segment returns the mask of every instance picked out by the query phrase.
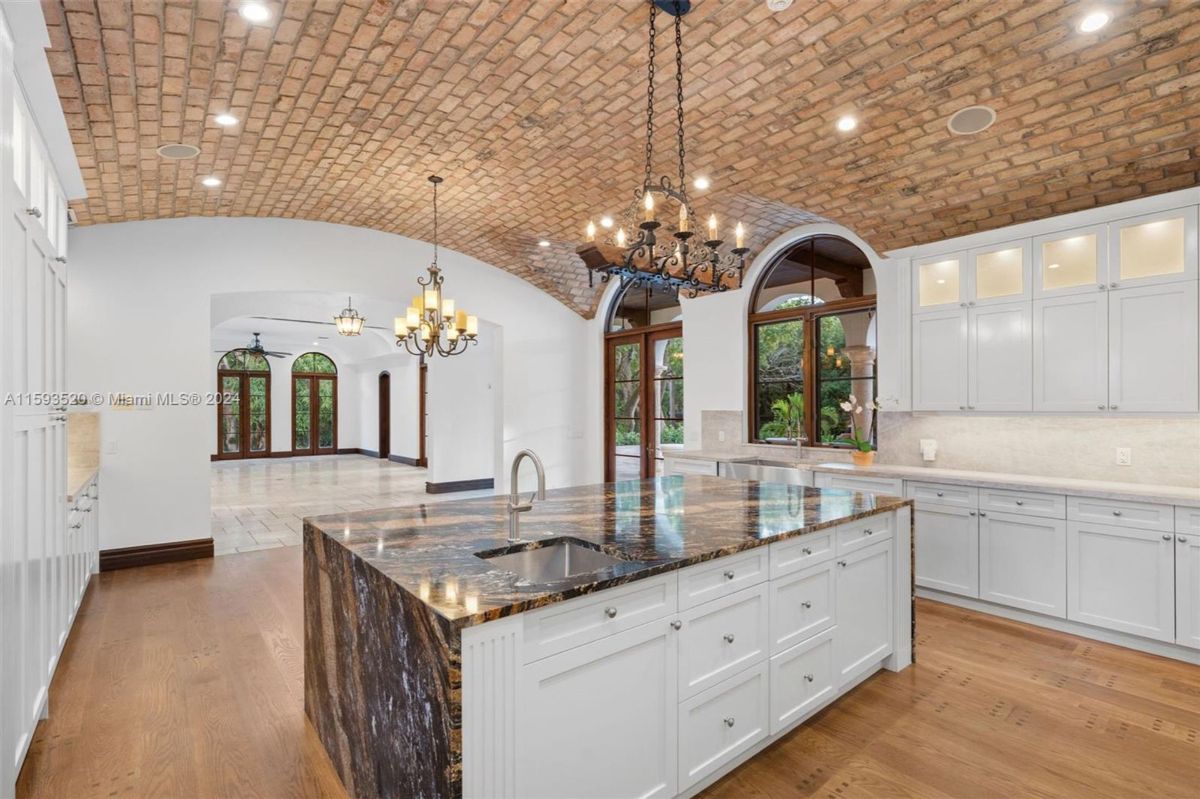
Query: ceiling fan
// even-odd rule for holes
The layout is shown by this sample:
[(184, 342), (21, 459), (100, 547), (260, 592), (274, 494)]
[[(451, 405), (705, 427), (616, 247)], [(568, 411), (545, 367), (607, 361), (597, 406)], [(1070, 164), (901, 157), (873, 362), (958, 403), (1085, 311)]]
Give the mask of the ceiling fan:
[[(253, 335), (253, 343), (244, 349), (248, 352), (269, 357), (281, 358), (290, 356), (294, 353), (278, 351), (270, 351), (265, 349), (260, 340), (260, 333), (256, 332)], [(219, 350), (214, 350), (214, 352), (222, 352)]]

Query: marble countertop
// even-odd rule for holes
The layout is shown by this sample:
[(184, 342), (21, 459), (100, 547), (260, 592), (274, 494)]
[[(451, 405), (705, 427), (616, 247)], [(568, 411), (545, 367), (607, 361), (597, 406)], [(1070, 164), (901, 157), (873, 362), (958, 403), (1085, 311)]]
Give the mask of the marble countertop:
[[(849, 463), (816, 462), (796, 459), (793, 451), (780, 452), (778, 456), (762, 456), (766, 459), (792, 464), (796, 468), (815, 472), (860, 474), (864, 476), (887, 477), (1004, 489), (1021, 489), (1125, 501), (1147, 501), (1200, 508), (1200, 489), (1181, 486), (1167, 486), (979, 471), (960, 470), (932, 467), (877, 464), (867, 467), (859, 467)], [(725, 462), (742, 460), (756, 456), (725, 452), (720, 453), (697, 450), (683, 450), (670, 453), (669, 457), (721, 461)]]
[(507, 548), (507, 496), (499, 496), (306, 518), (304, 535), (324, 535), (420, 600), (455, 627), (470, 626), (838, 524), (912, 503), (900, 498), (690, 475), (574, 487), (551, 491), (521, 518), (521, 538), (536, 541), (550, 537), (569, 537), (599, 546), (601, 550), (629, 560), (602, 570), (552, 583), (529, 584), (510, 572), (498, 570), (475, 553)]

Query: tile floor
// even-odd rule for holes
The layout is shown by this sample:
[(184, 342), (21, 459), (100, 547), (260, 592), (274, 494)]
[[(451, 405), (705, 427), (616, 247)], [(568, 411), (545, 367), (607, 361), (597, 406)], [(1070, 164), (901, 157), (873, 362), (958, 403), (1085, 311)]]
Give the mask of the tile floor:
[(222, 555), (301, 544), (302, 518), (309, 516), (490, 495), (491, 490), (432, 495), (425, 493), (426, 470), (360, 455), (325, 456), (213, 462), (211, 467), (212, 529), (215, 554)]

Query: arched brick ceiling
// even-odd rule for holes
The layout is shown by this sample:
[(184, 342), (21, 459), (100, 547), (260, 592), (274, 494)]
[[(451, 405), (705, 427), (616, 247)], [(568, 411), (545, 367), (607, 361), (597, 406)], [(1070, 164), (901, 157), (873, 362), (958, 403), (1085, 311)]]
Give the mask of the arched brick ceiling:
[[(590, 317), (598, 300), (574, 251), (587, 218), (622, 208), (641, 173), (646, 6), (639, 0), (430, 0), (269, 3), (277, 13), (269, 26), (250, 26), (229, 0), (43, 0), (53, 46), (49, 55), (90, 196), (74, 206), (82, 224), (200, 214), (297, 217), (371, 227), (424, 239), (430, 238), (429, 172), (445, 175), (443, 243), (509, 271)], [(690, 166), (714, 179), (697, 210), (746, 219), (755, 247), (796, 222), (823, 217), (848, 225), (880, 251), (1194, 185), (1200, 163), (1200, 3), (1123, 1), (1112, 24), (1092, 36), (1075, 31), (1082, 4), (1060, 0), (803, 0), (775, 15), (759, 0), (697, 0), (685, 23)], [(672, 173), (670, 38), (660, 39), (660, 171)], [(996, 106), (1000, 120), (982, 136), (952, 137), (944, 125), (953, 110), (979, 101)], [(202, 148), (196, 161), (165, 162), (154, 148), (177, 140)], [(832, 122), (848, 110), (862, 119), (854, 135), (837, 134)], [(228, 110), (243, 121), (236, 128), (218, 128), (211, 116)], [(226, 181), (218, 191), (199, 185), (208, 173)]]

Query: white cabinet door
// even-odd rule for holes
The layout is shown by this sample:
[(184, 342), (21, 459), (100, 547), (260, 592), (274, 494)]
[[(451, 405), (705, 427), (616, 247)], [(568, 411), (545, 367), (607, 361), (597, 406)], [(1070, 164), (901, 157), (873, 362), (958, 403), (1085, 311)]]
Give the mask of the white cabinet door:
[(1067, 551), (1068, 619), (1163, 641), (1175, 641), (1175, 549), (1174, 534), (1083, 522), (1069, 521), (1067, 528)]
[(1029, 239), (1021, 239), (974, 249), (970, 252), (968, 273), (970, 282), (969, 304), (978, 306), (1027, 299), (1031, 296), (1032, 259), (1031, 254), (1031, 243)]
[(752, 664), (766, 659), (770, 649), (768, 626), (769, 583), (761, 583), (756, 586), (703, 604), (682, 613), (682, 627), (679, 636), (679, 693), (681, 697), (691, 696), (714, 685)]
[(839, 689), (852, 683), (864, 673), (873, 669), (893, 651), (893, 586), (892, 541), (886, 541), (841, 557), (836, 562), (836, 601), (838, 621), (834, 636), (834, 655), (835, 681)]
[(1021, 301), (970, 308), (968, 316), (969, 336), (969, 378), (968, 409), (981, 411), (1030, 411), (1032, 404), (1032, 366), (1031, 323), (1032, 311), (1030, 302)]
[(828, 630), (771, 658), (770, 665), (771, 696), (770, 700), (771, 712), (770, 733), (774, 735), (811, 714), (834, 698), (836, 682), (833, 665), (833, 640), (837, 630)]
[(1034, 300), (1033, 308), (1033, 411), (1104, 411), (1108, 404), (1108, 293), (1096, 290), (1093, 294)]
[(970, 285), (969, 274), (966, 268), (968, 254), (964, 252), (957, 252), (913, 261), (913, 313), (921, 313), (940, 308), (965, 306), (970, 294)]
[(956, 507), (930, 505), (921, 505), (915, 510), (914, 533), (916, 548), (916, 584), (920, 586), (972, 597), (979, 597), (979, 552), (978, 519), (975, 511)]
[(1200, 533), (1190, 535), (1176, 535), (1175, 567), (1176, 571), (1176, 642), (1181, 645), (1200, 649)]
[(561, 799), (568, 796), (583, 799), (615, 799), (619, 797), (673, 797), (677, 792), (677, 676), (676, 635), (665, 619), (638, 627), (524, 666), (521, 672), (517, 725), (517, 795), (527, 799)]
[[(685, 790), (737, 758), (769, 735), (769, 680), (767, 662), (739, 673), (679, 705), (679, 788)], [(579, 795), (577, 791), (562, 796)]]
[(1107, 225), (1100, 224), (1036, 237), (1033, 239), (1034, 283), (1034, 297), (1041, 297), (1072, 294), (1088, 294), (1108, 285), (1108, 264)]
[(967, 405), (968, 383), (968, 315), (965, 309), (956, 309), (918, 314), (913, 317), (913, 410), (965, 410)]
[(804, 641), (834, 625), (836, 620), (835, 567), (832, 560), (811, 568), (771, 581), (769, 606), (771, 653), (776, 654)]
[(1110, 225), (1110, 288), (1185, 280), (1195, 280), (1198, 272), (1197, 208), (1193, 206), (1121, 220)]
[(979, 517), (979, 597), (989, 601), (1065, 619), (1067, 613), (1066, 554), (1066, 522), (1061, 519), (1048, 519), (1015, 514), (983, 511)]
[(1198, 400), (1200, 373), (1198, 366), (1198, 285), (1196, 281), (1148, 285), (1109, 291), (1109, 410), (1148, 412), (1197, 412)]

